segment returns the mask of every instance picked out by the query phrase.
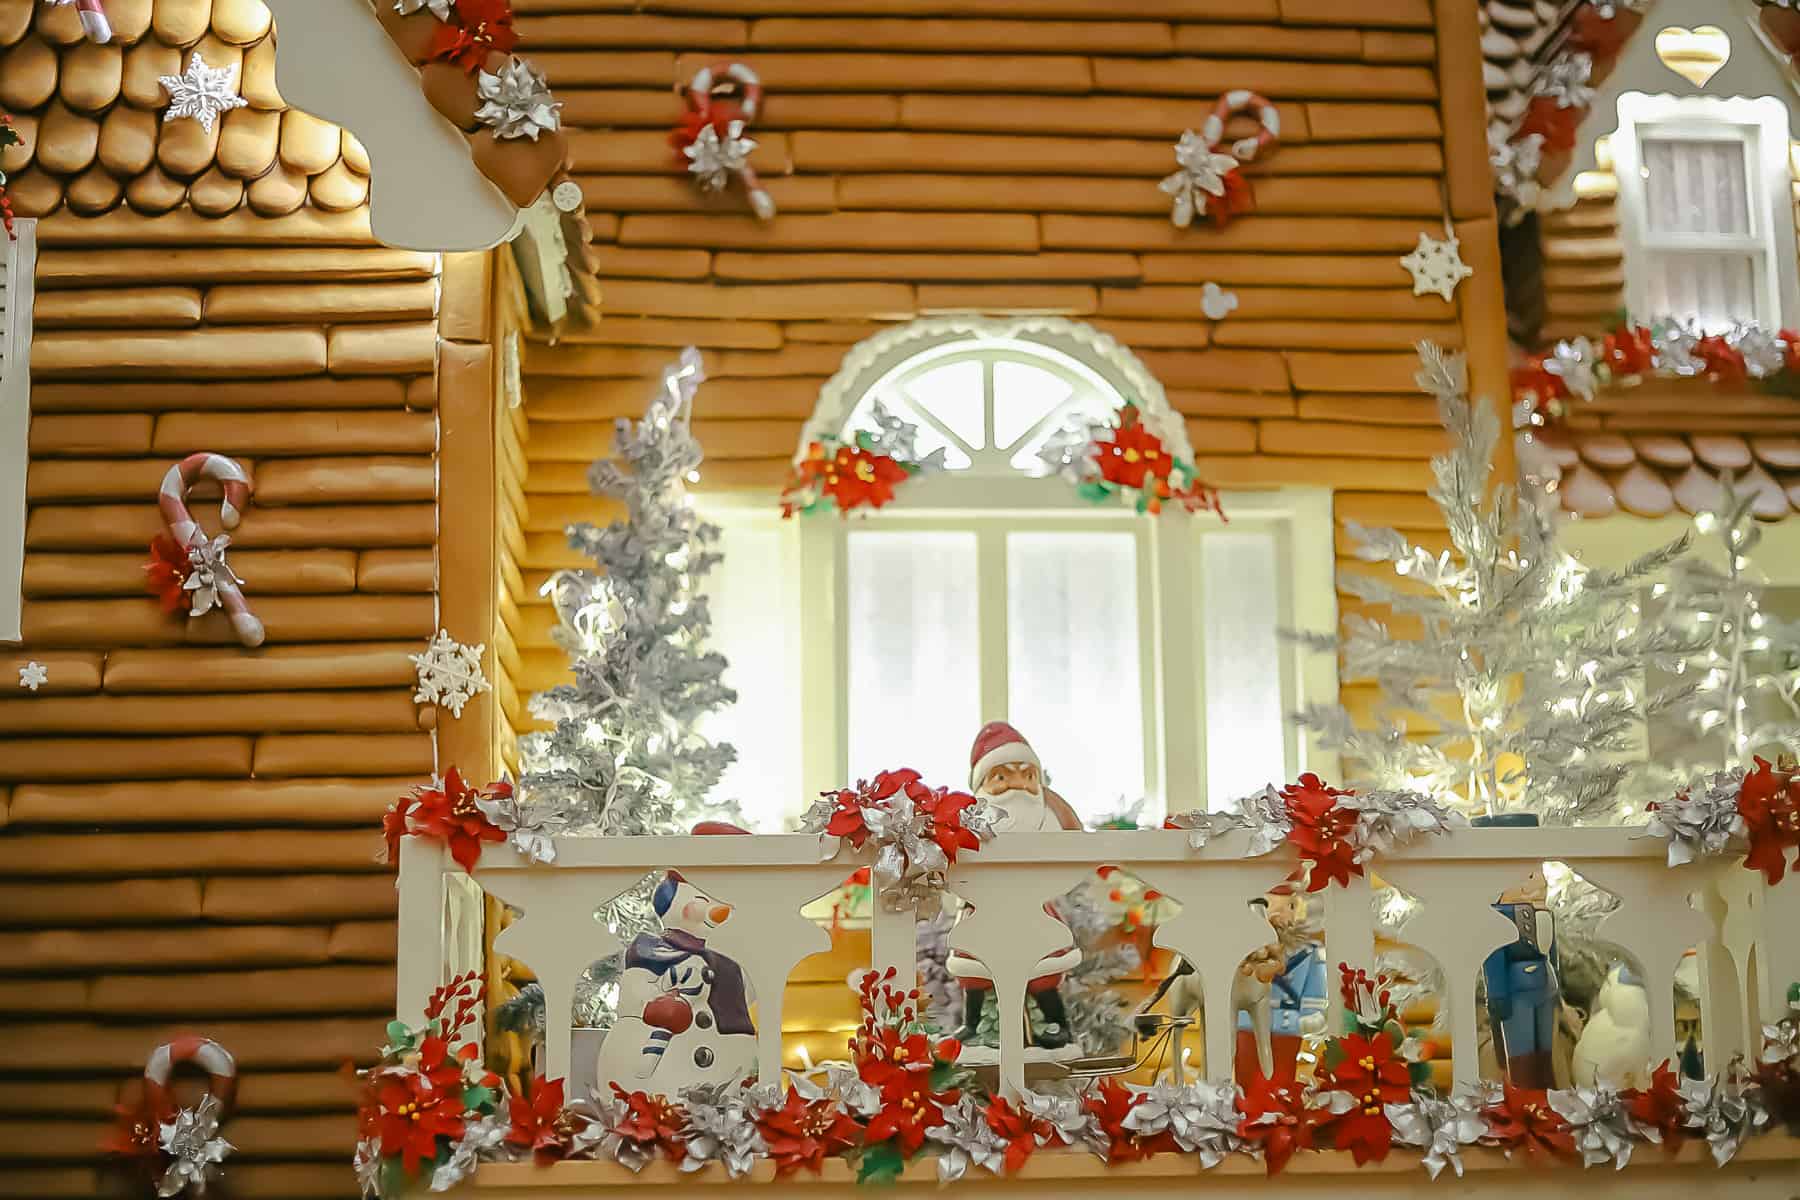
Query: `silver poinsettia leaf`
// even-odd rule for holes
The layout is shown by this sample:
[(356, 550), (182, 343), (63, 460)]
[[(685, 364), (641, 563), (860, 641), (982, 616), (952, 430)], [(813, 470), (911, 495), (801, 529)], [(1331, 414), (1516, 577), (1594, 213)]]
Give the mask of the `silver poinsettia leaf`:
[(1648, 812), (1646, 836), (1660, 837), (1667, 842), (1667, 864), (1672, 867), (1728, 853), (1734, 840), (1747, 836), (1747, 829), (1738, 810), (1737, 802), (1743, 781), (1743, 772), (1721, 772), (1678, 793), (1671, 799), (1657, 802)]
[(705, 191), (720, 191), (726, 188), (732, 175), (741, 173), (747, 168), (749, 155), (757, 148), (757, 142), (745, 136), (745, 123), (741, 120), (731, 120), (723, 135), (712, 125), (703, 126), (693, 142), (682, 149), (688, 160), (688, 171)]
[(234, 1150), (233, 1145), (217, 1134), (224, 1111), (218, 1098), (210, 1093), (203, 1097), (197, 1107), (180, 1109), (171, 1120), (160, 1124), (159, 1145), (168, 1161), (158, 1182), (157, 1195), (164, 1198), (176, 1196), (189, 1187), (197, 1194), (205, 1192), (209, 1183), (219, 1176), (219, 1166)]
[(1239, 1091), (1235, 1085), (1199, 1081), (1183, 1084), (1161, 1083), (1143, 1090), (1139, 1099), (1120, 1124), (1148, 1137), (1167, 1131), (1184, 1152), (1197, 1153), (1203, 1167), (1211, 1170), (1232, 1152), (1243, 1149), (1246, 1144), (1237, 1131), (1242, 1118), (1238, 1110)]
[(1568, 1123), (1577, 1150), (1582, 1156), (1585, 1167), (1612, 1162), (1616, 1169), (1623, 1169), (1630, 1160), (1634, 1144), (1626, 1105), (1617, 1091), (1604, 1086), (1588, 1088), (1576, 1086), (1565, 1090), (1549, 1090), (1547, 1099), (1550, 1107)]
[(1385, 1109), (1396, 1143), (1423, 1150), (1421, 1164), (1434, 1181), (1448, 1165), (1460, 1179), (1464, 1171), (1460, 1150), (1479, 1141), (1487, 1132), (1487, 1123), (1481, 1115), (1478, 1097), (1465, 1092), (1446, 1100), (1431, 1092), (1415, 1090), (1409, 1103), (1385, 1105)]
[(1225, 192), (1225, 177), (1240, 165), (1232, 155), (1219, 152), (1191, 129), (1183, 132), (1175, 148), (1178, 169), (1160, 182), (1159, 189), (1172, 198), (1171, 220), (1176, 226), (1186, 228), (1198, 216), (1205, 215), (1210, 198), (1223, 196)]
[(943, 1123), (927, 1130), (926, 1136), (941, 1147), (937, 1156), (937, 1174), (941, 1184), (960, 1182), (977, 1166), (995, 1175), (1003, 1175), (1008, 1144), (987, 1123), (983, 1106), (973, 1095), (964, 1092), (956, 1103), (943, 1109)]

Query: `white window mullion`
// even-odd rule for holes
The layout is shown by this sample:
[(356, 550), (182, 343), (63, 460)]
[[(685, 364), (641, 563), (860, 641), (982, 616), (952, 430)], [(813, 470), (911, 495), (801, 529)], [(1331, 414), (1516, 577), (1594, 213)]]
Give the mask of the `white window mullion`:
[(842, 566), (844, 533), (840, 522), (803, 521), (793, 525), (799, 544), (801, 588), (799, 601), (802, 783), (806, 797), (847, 783), (848, 690), (847, 686), (847, 619), (848, 591)]
[(19, 641), (22, 635), (22, 577), (26, 515), (26, 481), (29, 451), (30, 348), (31, 344), (37, 222), (32, 219), (15, 220), (16, 240), (10, 240), (0, 230), (0, 641)]
[(984, 523), (978, 531), (979, 579), (980, 711), (981, 722), (1010, 719), (1010, 694), (1008, 612), (1008, 545), (1005, 530), (996, 524)]

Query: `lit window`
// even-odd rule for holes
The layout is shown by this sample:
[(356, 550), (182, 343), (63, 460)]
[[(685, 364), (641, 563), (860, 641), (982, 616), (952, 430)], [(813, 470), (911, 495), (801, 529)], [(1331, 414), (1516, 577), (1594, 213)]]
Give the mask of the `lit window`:
[(1285, 719), (1302, 701), (1335, 701), (1335, 684), (1279, 637), (1283, 628), (1332, 626), (1331, 586), (1295, 588), (1304, 561), (1331, 562), (1329, 496), (1301, 489), (1225, 497), (1230, 523), (1173, 511), (1156, 518), (1086, 502), (1064, 479), (1046, 475), (1035, 448), (1072, 418), (1109, 418), (1129, 398), (1175, 438), (1182, 423), (1140, 362), (1096, 330), (1049, 318), (994, 324), (957, 319), (917, 322), (856, 347), (824, 392), (806, 439), (865, 428), (875, 401), (920, 427), (921, 452), (942, 447), (949, 471), (908, 481), (890, 506), (847, 520), (819, 515), (785, 522), (702, 496), (700, 511), (723, 524), (724, 571), (712, 581), (713, 645), (732, 661), (726, 679), (741, 696), (707, 731), (738, 746), (740, 761), (717, 795), (738, 800), (759, 829), (785, 829), (811, 793), (891, 767), (913, 766), (935, 785), (967, 786), (971, 739), (985, 720), (1009, 720), (1035, 745), (1054, 787), (1090, 822), (1144, 801), (1140, 821), (1192, 807), (1214, 807), (1319, 763)]
[(1613, 138), (1630, 310), (1639, 320), (1674, 319), (1698, 322), (1706, 332), (1722, 332), (1736, 323), (1755, 323), (1773, 330), (1797, 316), (1793, 264), (1796, 256), (1787, 110), (1777, 99), (1679, 98), (1628, 93), (1619, 100), (1620, 129)]
[(21, 592), (26, 509), (26, 483), (29, 437), (29, 356), (31, 339), (36, 220), (19, 220), (15, 221), (16, 239), (10, 240), (0, 231), (0, 641), (17, 641), (21, 635)]

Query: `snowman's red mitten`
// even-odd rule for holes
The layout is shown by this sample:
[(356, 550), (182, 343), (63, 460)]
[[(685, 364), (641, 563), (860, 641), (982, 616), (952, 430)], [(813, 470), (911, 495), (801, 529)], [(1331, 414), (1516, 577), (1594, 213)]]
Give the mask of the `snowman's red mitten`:
[(647, 1003), (642, 1014), (646, 1024), (667, 1030), (672, 1034), (684, 1033), (693, 1024), (693, 1012), (687, 1001), (676, 995), (665, 993)]

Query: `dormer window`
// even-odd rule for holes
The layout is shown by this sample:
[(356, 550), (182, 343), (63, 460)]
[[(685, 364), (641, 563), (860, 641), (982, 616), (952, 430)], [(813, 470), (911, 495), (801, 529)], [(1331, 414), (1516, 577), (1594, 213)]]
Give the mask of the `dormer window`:
[(1619, 100), (1620, 125), (1611, 142), (1617, 177), (1629, 307), (1634, 317), (1645, 321), (1667, 318), (1697, 322), (1704, 332), (1722, 332), (1741, 322), (1776, 329), (1800, 319), (1793, 266), (1796, 248), (1787, 110), (1774, 99), (1651, 96), (1631, 92)]

